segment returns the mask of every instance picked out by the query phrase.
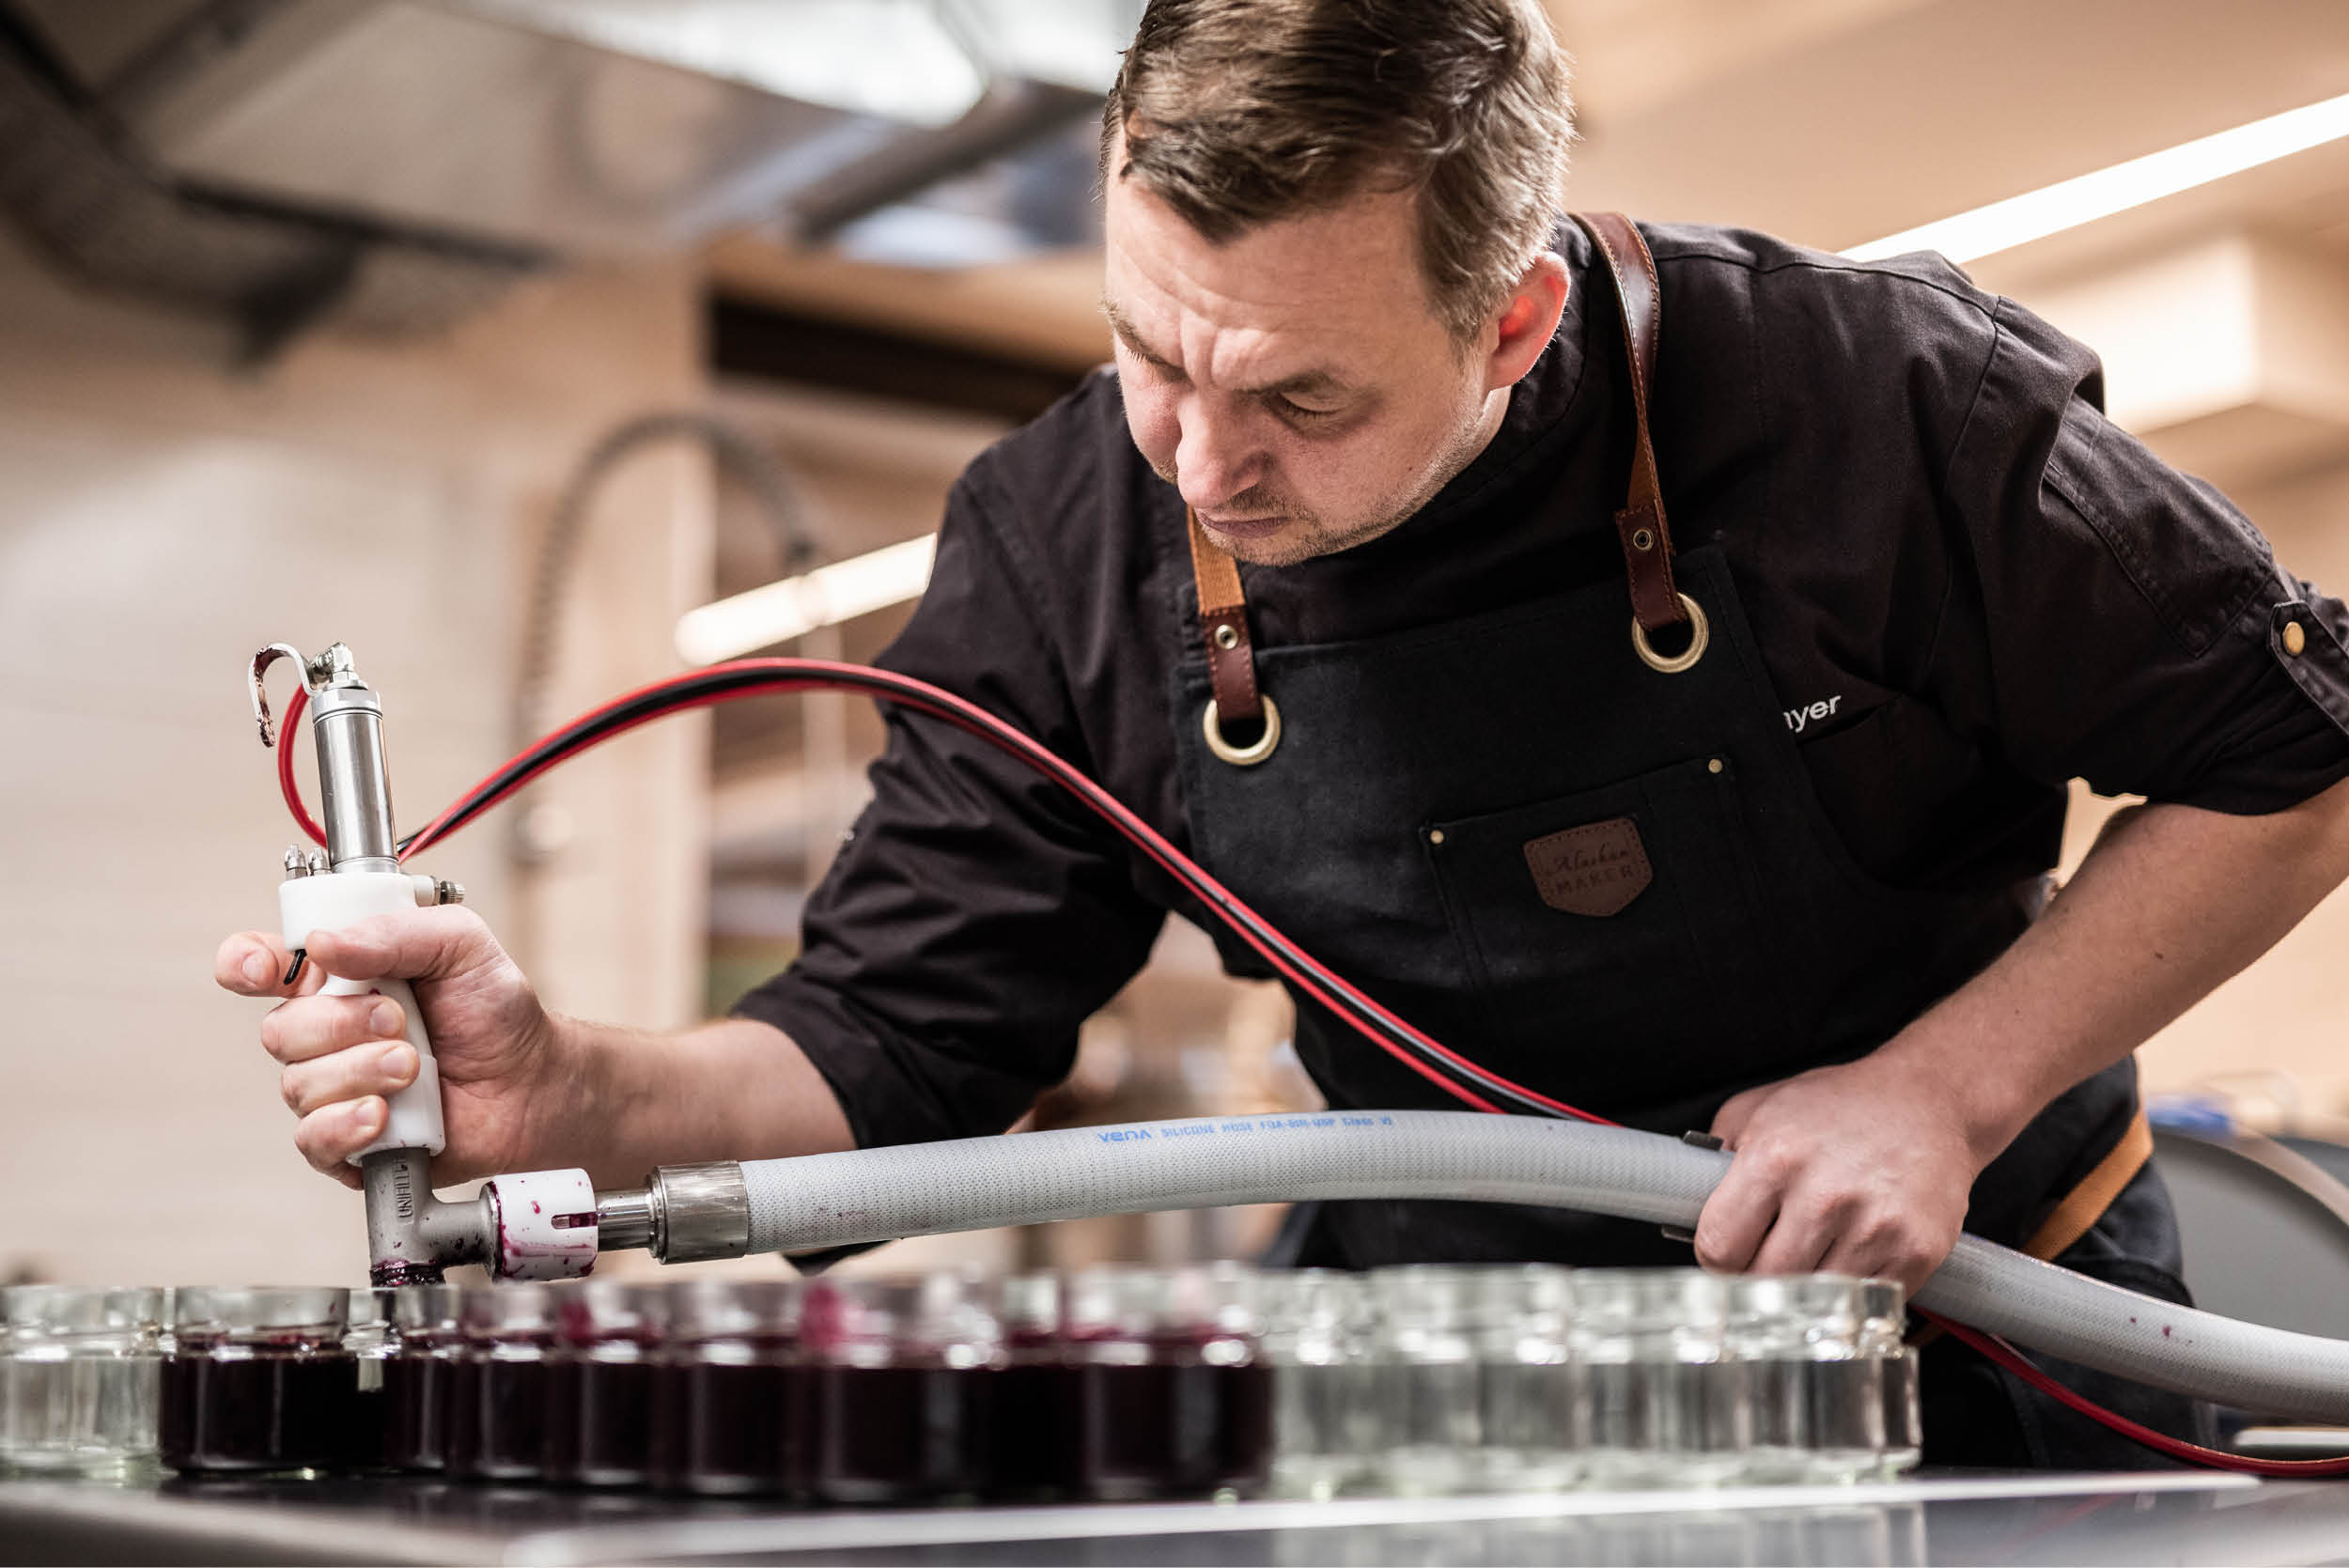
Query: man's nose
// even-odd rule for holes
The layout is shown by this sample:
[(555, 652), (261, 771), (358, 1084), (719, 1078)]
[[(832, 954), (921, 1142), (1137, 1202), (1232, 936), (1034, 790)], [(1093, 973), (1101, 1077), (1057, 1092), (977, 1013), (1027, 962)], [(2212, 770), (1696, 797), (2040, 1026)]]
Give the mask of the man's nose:
[(1209, 409), (1206, 399), (1189, 397), (1178, 412), (1180, 427), (1175, 466), (1178, 488), (1187, 505), (1196, 509), (1213, 511), (1256, 484), (1261, 476), (1261, 454), (1241, 426), (1227, 413)]

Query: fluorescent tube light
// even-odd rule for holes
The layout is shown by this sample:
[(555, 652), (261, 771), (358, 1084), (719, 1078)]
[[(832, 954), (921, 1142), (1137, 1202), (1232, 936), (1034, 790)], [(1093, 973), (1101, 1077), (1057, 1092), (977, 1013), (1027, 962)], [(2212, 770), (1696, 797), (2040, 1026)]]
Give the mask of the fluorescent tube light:
[(1868, 261), (1916, 250), (1933, 250), (1960, 264), (2106, 217), (2349, 135), (2349, 94), (2257, 120), (1902, 232), (1841, 253), (1850, 258)]
[(935, 552), (936, 536), (931, 534), (838, 562), (692, 610), (679, 619), (674, 635), (677, 651), (691, 664), (719, 662), (921, 596), (927, 583)]

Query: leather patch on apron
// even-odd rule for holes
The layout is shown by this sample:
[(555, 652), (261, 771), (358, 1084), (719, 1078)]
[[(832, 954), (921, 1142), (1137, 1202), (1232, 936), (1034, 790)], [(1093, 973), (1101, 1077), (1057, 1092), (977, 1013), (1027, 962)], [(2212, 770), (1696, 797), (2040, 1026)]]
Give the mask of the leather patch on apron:
[(1524, 844), (1524, 856), (1543, 902), (1564, 912), (1592, 917), (1614, 916), (1648, 888), (1654, 875), (1636, 825), (1630, 817), (1618, 817), (1535, 838)]

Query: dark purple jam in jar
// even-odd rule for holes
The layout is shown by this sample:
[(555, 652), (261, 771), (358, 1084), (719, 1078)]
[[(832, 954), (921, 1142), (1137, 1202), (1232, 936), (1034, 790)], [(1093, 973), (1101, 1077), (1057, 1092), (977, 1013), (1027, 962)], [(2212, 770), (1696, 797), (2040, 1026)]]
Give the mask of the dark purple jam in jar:
[(1112, 1267), (1084, 1270), (1071, 1279), (1067, 1332), (1080, 1380), (1076, 1444), (1079, 1491), (1098, 1500), (1128, 1500), (1260, 1490), (1268, 1478), (1271, 1440), (1269, 1373), (1256, 1365), (1246, 1273), (1224, 1268), (1170, 1271)]
[(987, 1302), (964, 1276), (941, 1272), (919, 1278), (818, 1279), (806, 1285), (801, 1335), (808, 1367), (806, 1465), (809, 1493), (819, 1502), (858, 1505), (971, 1499), (987, 1485), (988, 1402), (1003, 1359), (996, 1323)]
[(797, 1496), (805, 1493), (805, 1388), (798, 1349), (801, 1288), (797, 1281), (739, 1281), (708, 1279), (682, 1282), (667, 1292), (669, 1318), (667, 1341), (653, 1363), (651, 1468), (657, 1483), (666, 1489), (708, 1496)]
[(1059, 1274), (1047, 1271), (1008, 1276), (995, 1286), (994, 1309), (1003, 1343), (1003, 1366), (990, 1376), (984, 1451), (987, 1462), (986, 1485), (988, 1496), (1003, 1500), (1050, 1501), (1078, 1496), (1077, 1436), (1081, 1381), (1063, 1331), (1062, 1291)]
[(388, 1466), (390, 1404), (385, 1390), (385, 1370), (396, 1347), (390, 1319), (393, 1293), (389, 1288), (361, 1287), (349, 1292), (348, 1326), (343, 1345), (355, 1357), (358, 1397), (353, 1428), (345, 1461), (352, 1468), (381, 1470)]
[(175, 1293), (172, 1351), (162, 1364), (159, 1413), (162, 1463), (180, 1471), (247, 1473), (305, 1471), (347, 1467), (365, 1458), (370, 1421), (380, 1408), (373, 1396), (360, 1393), (358, 1359), (343, 1345), (350, 1294), (342, 1289), (219, 1290), (189, 1287)]
[(462, 1351), (457, 1287), (434, 1284), (402, 1286), (395, 1294), (392, 1312), (395, 1343), (393, 1354), (384, 1365), (385, 1463), (396, 1469), (436, 1474), (447, 1469), (447, 1439), (453, 1368)]
[(451, 1369), (447, 1462), (450, 1474), (463, 1478), (510, 1482), (538, 1482), (547, 1478), (552, 1373), (549, 1357), (552, 1342), (553, 1293), (546, 1284), (520, 1283), (461, 1293), (459, 1310), (464, 1344)]
[(586, 1281), (557, 1285), (555, 1344), (552, 1358), (548, 1436), (549, 1480), (600, 1488), (642, 1486), (652, 1481), (654, 1369), (666, 1314), (661, 1289), (614, 1281)]

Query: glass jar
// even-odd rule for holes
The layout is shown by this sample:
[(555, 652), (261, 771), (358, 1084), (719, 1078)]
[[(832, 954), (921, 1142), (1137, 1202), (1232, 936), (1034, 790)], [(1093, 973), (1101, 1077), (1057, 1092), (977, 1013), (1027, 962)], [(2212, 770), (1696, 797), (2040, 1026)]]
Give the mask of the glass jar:
[(652, 1464), (656, 1483), (668, 1489), (708, 1496), (799, 1495), (805, 1493), (806, 1385), (800, 1347), (804, 1286), (797, 1280), (764, 1281), (704, 1278), (680, 1281), (666, 1287), (667, 1337), (655, 1363)]
[(1588, 1480), (1608, 1486), (1700, 1486), (1719, 1484), (1740, 1474), (1752, 1435), (1752, 1396), (1747, 1369), (1727, 1353), (1724, 1330), (1728, 1282), (1694, 1268), (1579, 1270), (1575, 1277), (1576, 1313), (1571, 1341), (1588, 1399)]
[(1921, 1434), (1918, 1351), (1906, 1343), (1906, 1303), (1903, 1286), (1891, 1280), (1869, 1279), (1861, 1286), (1859, 1342), (1862, 1352), (1876, 1362), (1881, 1385), (1884, 1446), (1878, 1474), (1885, 1479), (1896, 1478), (1921, 1462)]
[(1556, 1490), (1573, 1483), (1582, 1472), (1588, 1440), (1587, 1396), (1568, 1342), (1574, 1297), (1573, 1271), (1555, 1265), (1525, 1265), (1485, 1267), (1472, 1274), (1469, 1323), (1477, 1360), (1481, 1446), (1477, 1453), (1479, 1485), (1496, 1493)]
[(989, 1495), (1007, 1500), (1050, 1501), (1080, 1495), (1081, 1482), (1078, 1455), (1081, 1395), (1080, 1374), (1064, 1333), (1063, 1281), (1056, 1272), (1035, 1272), (1006, 1277), (996, 1287), (995, 1311), (1003, 1336), (1003, 1357), (988, 1404)]
[(394, 1468), (423, 1473), (444, 1472), (454, 1381), (453, 1366), (463, 1353), (458, 1287), (443, 1284), (412, 1284), (396, 1288), (392, 1301), (393, 1353), (383, 1367), (386, 1436), (385, 1462)]
[(1817, 1272), (1787, 1280), (1789, 1310), (1803, 1327), (1809, 1431), (1809, 1479), (1847, 1483), (1877, 1470), (1884, 1452), (1883, 1362), (1861, 1347), (1862, 1281), (1855, 1278)]
[(1752, 1396), (1752, 1444), (1745, 1468), (1745, 1480), (1764, 1483), (1801, 1481), (1812, 1475), (1814, 1440), (1810, 1377), (1812, 1352), (1806, 1319), (1794, 1298), (1795, 1277), (1749, 1277), (1729, 1280), (1726, 1347), (1730, 1358), (1746, 1369)]
[(1376, 1270), (1368, 1277), (1377, 1318), (1373, 1353), (1379, 1424), (1386, 1441), (1379, 1458), (1379, 1481), (1386, 1491), (1404, 1496), (1444, 1495), (1470, 1490), (1477, 1481), (1483, 1433), (1477, 1347), (1470, 1330), (1475, 1271), (1453, 1265), (1408, 1265)]
[(921, 1277), (824, 1277), (805, 1281), (801, 1334), (807, 1383), (807, 1478), (809, 1494), (823, 1503), (873, 1504), (974, 1498), (986, 1482), (987, 1398), (1001, 1362), (1000, 1332), (978, 1282), (958, 1273), (940, 1272)]
[(590, 1279), (558, 1284), (548, 1419), (548, 1479), (555, 1483), (598, 1487), (642, 1486), (651, 1480), (654, 1364), (666, 1317), (665, 1297), (660, 1287)]
[(1370, 1478), (1372, 1457), (1385, 1446), (1377, 1429), (1371, 1362), (1369, 1297), (1358, 1278), (1333, 1269), (1268, 1270), (1260, 1280), (1261, 1357), (1270, 1371), (1274, 1412), (1270, 1491), (1283, 1497), (1327, 1499)]
[(356, 1358), (344, 1343), (350, 1294), (346, 1288), (224, 1289), (184, 1286), (173, 1294), (170, 1348), (162, 1367), (159, 1409), (162, 1463), (185, 1472), (313, 1472), (349, 1464), (366, 1425)]
[(1159, 1338), (1163, 1358), (1179, 1365), (1191, 1365), (1211, 1389), (1216, 1410), (1216, 1449), (1206, 1486), (1219, 1497), (1257, 1496), (1269, 1484), (1273, 1439), (1274, 1400), (1271, 1370), (1260, 1354), (1262, 1276), (1256, 1269), (1232, 1261), (1186, 1269), (1176, 1278), (1176, 1320), (1161, 1325)]
[(549, 1284), (524, 1282), (460, 1292), (461, 1352), (451, 1366), (447, 1466), (452, 1477), (508, 1482), (538, 1482), (547, 1477), (556, 1295)]
[(391, 1317), (395, 1291), (382, 1287), (356, 1287), (349, 1295), (345, 1345), (354, 1356), (358, 1396), (347, 1462), (353, 1468), (381, 1469), (389, 1467), (390, 1403), (386, 1388), (388, 1366), (397, 1347)]
[(31, 1285), (0, 1290), (0, 1467), (32, 1474), (120, 1477), (154, 1464), (158, 1450), (159, 1343), (165, 1293), (152, 1288), (102, 1290)]

